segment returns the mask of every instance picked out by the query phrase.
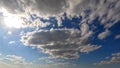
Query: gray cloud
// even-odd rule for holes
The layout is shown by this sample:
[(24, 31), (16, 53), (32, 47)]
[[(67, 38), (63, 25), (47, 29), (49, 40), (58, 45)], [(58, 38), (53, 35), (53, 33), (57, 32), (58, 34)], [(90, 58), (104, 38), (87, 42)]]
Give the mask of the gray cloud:
[[(88, 20), (89, 23), (93, 23), (91, 22), (97, 17), (99, 17), (100, 24), (104, 25), (104, 28), (109, 28), (111, 27), (120, 20), (120, 12), (119, 14), (120, 8), (119, 10), (120, 4), (119, 5), (120, 1), (120, 0), (88, 0), (90, 1), (86, 0), (79, 0), (75, 1), (71, 0), (0, 0), (1, 1), (0, 6), (1, 6), (0, 8), (4, 8), (9, 12), (14, 14), (17, 13), (19, 14), (22, 13), (25, 15), (25, 13), (29, 13), (36, 14), (39, 16), (44, 17), (53, 16), (57, 17), (61, 15), (59, 14), (66, 12), (68, 16), (68, 17), (79, 16), (81, 15), (82, 16), (84, 20)], [(62, 21), (60, 21), (58, 22), (59, 26), (61, 25), (60, 22)], [(47, 23), (42, 23), (45, 24)], [(57, 19), (59, 19), (58, 17)], [(35, 27), (35, 24), (34, 25)]]
[(70, 7), (69, 8), (71, 9), (68, 9), (67, 13), (72, 15), (72, 16), (76, 15), (78, 16), (80, 15), (85, 19), (89, 21), (89, 23), (93, 23), (91, 22), (97, 17), (99, 17), (100, 24), (104, 25), (105, 28), (109, 28), (111, 27), (120, 20), (120, 15), (119, 11), (120, 13), (120, 7), (119, 9), (120, 5), (120, 0), (81, 0), (73, 1), (69, 0)]
[[(52, 1), (44, 0), (36, 0), (37, 8), (36, 10), (38, 10), (45, 14), (57, 14), (63, 12), (63, 9), (64, 11), (66, 7), (66, 3), (65, 0), (50, 0)], [(42, 9), (42, 10), (41, 11), (41, 9)]]
[(7, 10), (8, 12), (13, 13), (20, 13), (25, 12), (25, 10), (22, 4), (22, 1), (21, 0), (17, 1), (19, 0), (0, 0), (0, 8), (3, 8)]
[[(83, 20), (81, 21), (85, 21), (84, 20), (88, 22), (88, 24), (92, 24), (94, 19), (96, 19), (96, 17), (100, 17), (97, 19), (101, 22), (99, 24), (103, 25), (105, 29), (107, 29), (111, 27), (115, 24), (120, 20), (120, 12), (119, 14), (120, 8), (119, 10), (120, 4), (119, 5), (120, 1), (118, 0), (88, 0), (90, 1), (86, 0), (79, 0), (75, 1), (71, 0), (52, 0), (51, 2), (44, 0), (46, 1), (39, 0), (37, 3), (37, 0), (34, 2), (27, 2), (27, 1), (25, 2), (30, 4), (31, 5), (27, 7), (29, 8), (27, 9), (32, 10), (34, 9), (34, 11), (28, 11), (28, 12), (37, 14), (35, 13), (38, 13), (40, 15), (44, 16), (49, 15), (47, 16), (52, 15), (57, 15), (55, 16), (57, 20), (58, 18), (58, 25), (60, 26), (62, 25), (58, 15), (60, 15), (62, 13), (66, 12), (66, 13), (69, 19), (70, 18), (76, 16), (82, 16)], [(42, 23), (45, 24), (47, 23)], [(98, 23), (97, 21), (96, 23)]]
[(46, 14), (50, 15), (59, 14), (65, 12), (72, 15), (74, 14), (75, 15), (80, 15), (86, 10), (90, 10), (90, 17), (89, 15), (90, 19), (92, 15), (93, 16), (95, 17), (97, 16), (95, 15), (100, 16), (100, 20), (102, 17), (102, 21), (104, 21), (103, 23), (105, 23), (105, 20), (104, 22), (105, 18), (107, 22), (110, 19), (114, 20), (118, 20), (119, 18), (119, 8), (120, 4), (119, 6), (120, 1), (118, 0), (88, 0), (90, 1), (86, 0), (79, 0), (75, 1), (69, 0), (49, 0), (51, 1), (45, 0), (19, 0), (20, 1), (16, 0), (1, 0), (1, 7), (5, 8), (9, 11), (13, 13), (16, 12), (26, 12), (26, 11), (31, 13), (34, 12), (34, 11), (39, 13), (42, 14), (46, 15)]
[(63, 13), (66, 7), (66, 0), (49, 0), (51, 1), (45, 0), (33, 0), (35, 1), (31, 0), (0, 0), (1, 1), (0, 5), (1, 7), (0, 8), (4, 8), (9, 12), (14, 14), (17, 13), (32, 13), (36, 14), (37, 13), (41, 15), (51, 15), (60, 14), (62, 11)]
[[(94, 46), (92, 45), (91, 47), (90, 43), (88, 47), (88, 38), (92, 36), (91, 31), (88, 31), (90, 32), (83, 35), (85, 36), (80, 35), (83, 34), (81, 33), (82, 31), (81, 31), (73, 29), (54, 29), (52, 30), (40, 31), (30, 32), (28, 33), (24, 36), (22, 36), (21, 41), (27, 46), (32, 46), (42, 49), (43, 52), (48, 54), (52, 56), (53, 57), (57, 58), (72, 59), (78, 58), (79, 56), (78, 52), (88, 52), (93, 51), (101, 47), (96, 45)], [(86, 49), (86, 51), (83, 50)], [(84, 30), (83, 33), (84, 31), (85, 32)]]

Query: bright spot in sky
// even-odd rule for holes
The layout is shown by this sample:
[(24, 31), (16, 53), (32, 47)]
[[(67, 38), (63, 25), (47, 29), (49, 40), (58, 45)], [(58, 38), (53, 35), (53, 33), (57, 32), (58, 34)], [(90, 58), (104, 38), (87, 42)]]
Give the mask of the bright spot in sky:
[(4, 22), (7, 27), (14, 28), (18, 28), (22, 27), (22, 20), (17, 16), (12, 15), (8, 15), (4, 17)]
[(8, 31), (8, 34), (11, 35), (13, 33), (10, 31)]
[(9, 28), (21, 28), (22, 26), (23, 21), (18, 15), (7, 13), (9, 12), (5, 12), (3, 13), (4, 19), (4, 24)]

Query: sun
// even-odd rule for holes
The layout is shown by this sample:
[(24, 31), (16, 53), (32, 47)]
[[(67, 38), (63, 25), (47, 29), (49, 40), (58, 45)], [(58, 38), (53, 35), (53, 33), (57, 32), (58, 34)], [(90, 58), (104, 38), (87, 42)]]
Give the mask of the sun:
[(19, 17), (21, 16), (16, 15), (16, 14), (4, 13), (4, 23), (6, 27), (11, 28), (21, 28), (22, 26), (23, 20)]

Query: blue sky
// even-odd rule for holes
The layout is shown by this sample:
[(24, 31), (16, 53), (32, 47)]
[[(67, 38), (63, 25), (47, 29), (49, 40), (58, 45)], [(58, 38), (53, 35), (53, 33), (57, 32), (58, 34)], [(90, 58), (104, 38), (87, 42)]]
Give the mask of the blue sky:
[(120, 65), (120, 1), (118, 0), (0, 0), (0, 68), (8, 68), (6, 67), (13, 68), (65, 68), (115, 68), (113, 67), (118, 68)]

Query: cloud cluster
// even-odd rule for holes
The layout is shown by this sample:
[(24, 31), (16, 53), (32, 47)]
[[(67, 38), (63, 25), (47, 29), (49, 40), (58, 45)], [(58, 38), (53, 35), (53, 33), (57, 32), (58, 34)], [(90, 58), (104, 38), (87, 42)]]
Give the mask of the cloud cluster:
[[(90, 1), (86, 0), (82, 0), (74, 1), (74, 2), (70, 0), (71, 6), (72, 8), (70, 13), (70, 15), (72, 11), (72, 14), (79, 15), (80, 15), (84, 18), (88, 20), (90, 24), (96, 17), (99, 17), (100, 23), (100, 24), (104, 25), (105, 28), (109, 28), (113, 25), (118, 21), (119, 21), (120, 17), (119, 18), (120, 14), (119, 12), (120, 10), (120, 3), (119, 5), (120, 1), (118, 0), (88, 0)], [(68, 13), (69, 11), (71, 9), (68, 9)]]
[[(30, 32), (28, 32), (24, 37), (23, 35), (21, 41), (27, 46), (33, 46), (42, 49), (42, 51), (54, 57), (61, 58), (78, 58), (79, 56), (79, 52), (90, 52), (99, 48), (101, 47), (99, 46), (90, 44), (89, 38), (91, 37), (94, 32), (89, 28), (91, 23), (92, 25), (93, 23), (93, 22), (97, 17), (100, 22), (99, 24), (103, 25), (105, 29), (105, 32), (100, 33), (98, 36), (99, 39), (103, 39), (107, 37), (110, 33), (110, 32), (108, 29), (114, 25), (119, 19), (120, 21), (120, 0), (74, 0), (76, 1), (70, 0), (0, 0), (0, 9), (6, 9), (9, 13), (16, 14), (26, 14), (24, 13), (31, 14), (35, 14), (40, 17), (45, 17), (53, 16), (57, 18), (55, 19), (59, 19), (59, 20), (58, 24), (61, 25), (62, 20), (58, 17), (62, 17), (61, 14), (65, 12), (69, 19), (70, 18), (76, 16), (82, 16), (82, 21), (80, 24), (80, 30), (70, 29), (57, 29), (45, 30), (41, 30)], [(34, 20), (36, 21), (29, 22), (29, 19), (25, 18), (26, 22), (24, 23), (26, 26), (35, 27), (44, 27), (48, 25), (50, 25), (50, 23), (44, 23), (38, 19)], [(96, 23), (98, 23), (97, 21)], [(87, 22), (84, 22), (85, 21)]]
[[(113, 26), (116, 22), (120, 20), (120, 12), (119, 14), (120, 8), (119, 9), (120, 5), (120, 1), (118, 0), (88, 0), (90, 1), (86, 0), (79, 0), (75, 1), (71, 0), (33, 0), (35, 1), (31, 0), (0, 0), (0, 9), (3, 8), (7, 10), (9, 12), (15, 14), (24, 14), (25, 16), (26, 12), (28, 15), (29, 13), (32, 14), (37, 14), (38, 16), (45, 17), (53, 16), (57, 17), (61, 16), (62, 13), (66, 13), (68, 17), (78, 16), (82, 16), (84, 20), (88, 21), (91, 24), (93, 20), (97, 17), (99, 18), (100, 24), (104, 25), (104, 28), (109, 28)], [(59, 19), (58, 17), (57, 19)], [(44, 24), (46, 24), (45, 22)], [(58, 24), (60, 24), (59, 22)], [(36, 25), (35, 23), (34, 25)]]
[[(21, 0), (17, 1), (19, 0), (1, 0), (0, 6), (3, 8), (7, 9), (8, 11), (13, 13), (16, 12), (26, 12), (24, 11), (33, 12), (35, 11), (42, 14), (49, 14), (47, 15), (51, 14), (49, 15), (54, 14), (59, 14), (63, 12), (72, 13), (76, 15), (80, 14), (86, 10), (90, 10), (91, 11), (91, 15), (93, 15), (95, 14), (100, 16), (101, 18), (104, 14), (108, 14), (107, 18), (113, 15), (115, 17), (117, 16), (113, 14), (115, 14), (119, 13), (119, 0), (98, 0), (100, 1), (96, 0), (88, 0), (90, 1), (84, 0), (79, 0), (75, 1), (71, 0), (49, 0), (51, 1), (45, 0)], [(94, 11), (94, 14), (93, 13)]]
[(100, 63), (96, 63), (96, 65), (99, 65), (110, 64), (120, 63), (120, 53), (119, 52), (117, 53), (113, 53), (111, 58), (108, 58), (108, 60), (102, 61)]
[[(90, 32), (89, 30), (87, 34), (84, 30), (82, 31), (81, 31), (74, 29), (51, 29), (50, 31), (48, 30), (31, 32), (27, 33), (24, 37), (23, 35), (21, 40), (24, 44), (24, 45), (37, 47), (38, 48), (43, 49), (41, 50), (45, 53), (47, 53), (53, 57), (58, 58), (64, 58), (66, 59), (71, 58), (69, 59), (73, 58), (74, 59), (79, 57), (79, 53), (77, 52), (89, 52), (97, 49), (101, 47), (96, 45), (91, 46), (91, 44), (88, 45), (89, 41), (88, 40), (89, 38), (92, 34), (91, 30)], [(86, 34), (83, 35), (84, 34), (80, 32), (83, 32)]]
[(5, 8), (8, 12), (13, 13), (32, 13), (36, 14), (37, 13), (41, 15), (52, 15), (59, 14), (65, 10), (66, 6), (66, 0), (49, 0), (51, 1), (45, 0), (33, 0), (35, 1), (31, 0), (0, 0), (1, 1), (0, 5), (1, 7), (0, 8)]

